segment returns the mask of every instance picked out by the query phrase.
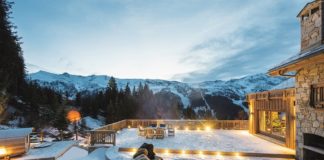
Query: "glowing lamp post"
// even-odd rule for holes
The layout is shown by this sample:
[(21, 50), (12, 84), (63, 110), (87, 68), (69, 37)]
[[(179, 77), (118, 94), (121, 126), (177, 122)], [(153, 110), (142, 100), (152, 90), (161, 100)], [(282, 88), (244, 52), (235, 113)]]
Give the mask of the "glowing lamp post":
[(72, 111), (69, 111), (67, 115), (67, 119), (72, 123), (74, 124), (74, 129), (76, 136), (76, 140), (78, 140), (77, 124), (77, 123), (81, 118), (81, 116), (79, 112), (75, 110), (70, 110)]

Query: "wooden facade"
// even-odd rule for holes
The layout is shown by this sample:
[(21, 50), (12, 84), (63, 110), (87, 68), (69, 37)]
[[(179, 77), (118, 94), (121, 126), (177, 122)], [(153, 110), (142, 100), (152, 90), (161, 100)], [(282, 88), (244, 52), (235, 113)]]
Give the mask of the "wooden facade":
[[(258, 93), (254, 93), (247, 95), (247, 100), (249, 104), (249, 109), (250, 113), (249, 120), (249, 132), (252, 134), (263, 134), (260, 130), (260, 123), (259, 119), (260, 115), (260, 111), (265, 111), (284, 112), (286, 116), (285, 132), (285, 136), (282, 140), (284, 146), (294, 149), (296, 146), (295, 139), (296, 141), (296, 122), (295, 99), (295, 87), (290, 89), (278, 90), (267, 91)], [(272, 137), (270, 135), (265, 135)]]

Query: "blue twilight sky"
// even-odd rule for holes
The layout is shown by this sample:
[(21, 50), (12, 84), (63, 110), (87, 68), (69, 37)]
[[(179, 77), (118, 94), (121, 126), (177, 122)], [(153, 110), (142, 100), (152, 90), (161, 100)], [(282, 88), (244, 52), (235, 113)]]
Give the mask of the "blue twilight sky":
[(221, 79), (229, 79), (257, 73), (265, 72), (271, 67), (298, 52), (300, 44), (300, 33), (299, 20), (295, 17), (302, 8), (309, 0), (294, 0), (290, 1), (284, 0), (16, 0), (13, 9), (12, 20), (18, 27), (17, 31), (23, 42), (22, 46), (26, 63), (30, 70), (37, 68), (56, 73), (67, 72), (80, 75), (99, 74), (112, 75), (119, 78), (154, 78), (192, 82)]

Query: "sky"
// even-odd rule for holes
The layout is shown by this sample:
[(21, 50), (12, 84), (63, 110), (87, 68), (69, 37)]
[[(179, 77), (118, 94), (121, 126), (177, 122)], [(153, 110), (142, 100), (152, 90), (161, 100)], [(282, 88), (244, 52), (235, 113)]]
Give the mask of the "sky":
[(22, 46), (25, 62), (30, 71), (34, 69), (40, 69), (55, 73), (67, 73), (82, 75), (108, 75), (120, 78), (142, 78), (176, 80), (186, 82), (195, 82), (219, 80), (226, 80), (259, 73), (266, 73), (268, 69), (300, 51), (300, 29), (299, 20), (295, 17), (298, 13), (309, 0), (295, 0), (291, 1), (273, 0), (156, 0), (46, 0), (16, 0), (13, 8), (12, 21), (17, 27), (18, 35), (22, 37)]

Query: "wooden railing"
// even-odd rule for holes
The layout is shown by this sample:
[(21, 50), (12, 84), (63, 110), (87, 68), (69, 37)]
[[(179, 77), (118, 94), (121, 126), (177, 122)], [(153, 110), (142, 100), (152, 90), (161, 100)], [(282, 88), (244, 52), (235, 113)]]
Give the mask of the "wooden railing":
[(146, 127), (152, 124), (163, 124), (170, 125), (175, 128), (180, 130), (185, 129), (193, 130), (200, 129), (204, 129), (208, 128), (213, 129), (219, 129), (240, 130), (248, 130), (248, 120), (175, 120), (155, 119), (126, 119), (128, 120), (124, 120), (111, 124), (95, 129), (96, 130), (112, 130), (116, 131), (120, 130), (124, 128), (131, 128)]
[(127, 120), (123, 120), (121, 121), (120, 121), (110, 124), (103, 126), (99, 128), (95, 129), (95, 130), (99, 131), (97, 130), (110, 130), (117, 131), (127, 127)]
[(90, 135), (90, 145), (92, 146), (96, 144), (111, 144), (115, 146), (116, 144), (116, 132), (111, 130), (97, 130), (95, 131), (89, 131)]
[(152, 124), (164, 124), (169, 125), (179, 130), (187, 129), (190, 130), (195, 130), (202, 129), (200, 130), (211, 129), (217, 129), (240, 130), (248, 130), (249, 126), (248, 125), (248, 120), (174, 120), (154, 119), (128, 119), (117, 122), (89, 131), (90, 135), (90, 145), (99, 144), (111, 144), (116, 145), (116, 132), (124, 128), (131, 128), (146, 127)]

